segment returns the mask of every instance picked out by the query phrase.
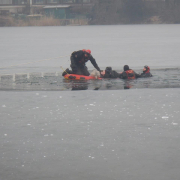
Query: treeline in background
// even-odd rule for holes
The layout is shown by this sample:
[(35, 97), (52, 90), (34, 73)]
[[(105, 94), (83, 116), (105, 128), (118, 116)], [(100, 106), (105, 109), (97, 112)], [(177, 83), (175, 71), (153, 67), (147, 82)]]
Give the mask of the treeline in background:
[(173, 23), (177, 24), (180, 23), (180, 0), (94, 0), (94, 5), (91, 11), (91, 24), (130, 24), (135, 23), (133, 24), (140, 23)]
[[(0, 27), (3, 26), (52, 26), (75, 25), (102, 25), (125, 24), (160, 24), (164, 23), (169, 24), (180, 24), (180, 0), (88, 0), (88, 3), (82, 3), (86, 0), (80, 0), (75, 4), (75, 0), (71, 1), (71, 4), (62, 4), (60, 0), (54, 5), (41, 4), (41, 5), (32, 4), (14, 5), (6, 6), (0, 5)], [(17, 12), (13, 12), (2, 8), (9, 8), (13, 9), (17, 9)], [(58, 6), (62, 6), (59, 9)]]

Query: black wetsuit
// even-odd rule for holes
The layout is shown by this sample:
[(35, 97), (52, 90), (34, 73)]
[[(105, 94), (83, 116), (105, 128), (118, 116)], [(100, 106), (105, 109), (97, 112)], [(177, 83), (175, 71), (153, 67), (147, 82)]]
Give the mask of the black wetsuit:
[(149, 72), (145, 73), (147, 72), (143, 72), (143, 74), (142, 72), (140, 76), (141, 78), (152, 77), (152, 74)]
[(90, 60), (94, 67), (99, 71), (100, 71), (100, 69), (97, 64), (96, 61), (91, 54), (88, 54), (88, 57), (85, 56), (86, 53), (87, 55), (87, 53), (81, 50), (77, 51), (74, 51), (71, 55), (70, 60), (71, 58), (71, 66), (73, 74), (84, 75), (88, 76), (91, 74), (88, 71), (88, 70), (85, 64), (88, 60)]
[(111, 69), (113, 68), (109, 67), (106, 67), (105, 74), (104, 73), (103, 78), (118, 78), (119, 76), (119, 74), (115, 71)]

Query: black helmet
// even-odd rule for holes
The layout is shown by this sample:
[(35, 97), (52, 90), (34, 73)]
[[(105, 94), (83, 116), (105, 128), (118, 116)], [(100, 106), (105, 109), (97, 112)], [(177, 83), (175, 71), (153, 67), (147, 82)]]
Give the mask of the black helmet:
[(106, 70), (105, 68), (106, 73), (110, 74), (112, 70), (112, 67), (106, 67)]
[(124, 65), (124, 71), (125, 71), (129, 70), (129, 66), (128, 65)]

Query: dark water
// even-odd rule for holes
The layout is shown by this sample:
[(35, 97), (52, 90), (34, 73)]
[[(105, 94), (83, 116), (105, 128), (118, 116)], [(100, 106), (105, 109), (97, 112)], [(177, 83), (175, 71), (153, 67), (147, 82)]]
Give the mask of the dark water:
[[(94, 26), (72, 27), (35, 27), (13, 28), (0, 28), (0, 147), (0, 180), (133, 180), (180, 180), (180, 174), (180, 117), (180, 37), (180, 25), (124, 25), (120, 26)], [(153, 77), (128, 81), (117, 79), (111, 80), (107, 79), (82, 82), (63, 80), (61, 67), (69, 68), (69, 56), (72, 51), (85, 48), (91, 49), (94, 57), (102, 70), (109, 66), (121, 73), (124, 64), (127, 64), (138, 73), (141, 73), (144, 65), (150, 66)], [(87, 63), (89, 70), (93, 70), (92, 64)]]
[[(165, 68), (167, 69), (162, 69), (150, 70), (154, 77), (146, 78), (140, 78), (135, 80), (131, 80), (113, 79), (91, 80), (88, 81), (66, 80), (63, 78), (62, 73), (49, 73), (42, 77), (33, 76), (28, 78), (21, 75), (21, 77), (15, 79), (15, 81), (12, 81), (12, 79), (8, 79), (3, 76), (2, 76), (0, 84), (0, 90), (24, 90), (28, 91), (35, 90), (52, 91), (56, 90), (58, 91), (81, 90), (114, 90), (131, 89), (154, 88), (180, 88), (180, 69), (178, 68)], [(140, 70), (136, 72), (143, 72), (141, 71)]]

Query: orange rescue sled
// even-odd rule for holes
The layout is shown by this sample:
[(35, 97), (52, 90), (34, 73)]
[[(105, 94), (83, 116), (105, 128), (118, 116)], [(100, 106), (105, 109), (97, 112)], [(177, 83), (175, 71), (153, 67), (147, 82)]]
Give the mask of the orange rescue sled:
[[(71, 80), (95, 80), (96, 79), (95, 77), (91, 76), (87, 76), (74, 74), (67, 74), (63, 77), (66, 79)], [(103, 79), (101, 78), (97, 78), (97, 79), (101, 80), (99, 79)]]

